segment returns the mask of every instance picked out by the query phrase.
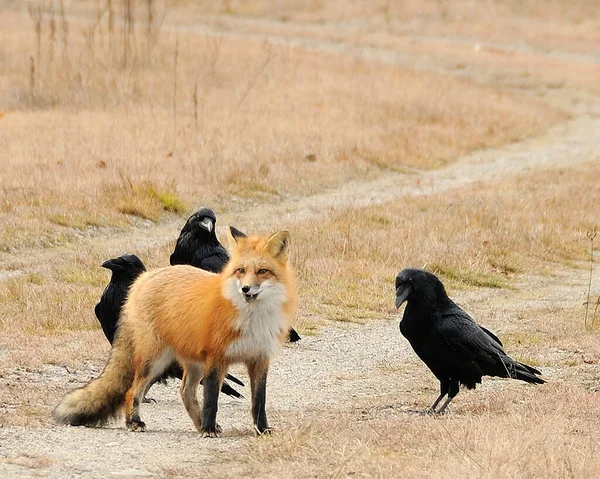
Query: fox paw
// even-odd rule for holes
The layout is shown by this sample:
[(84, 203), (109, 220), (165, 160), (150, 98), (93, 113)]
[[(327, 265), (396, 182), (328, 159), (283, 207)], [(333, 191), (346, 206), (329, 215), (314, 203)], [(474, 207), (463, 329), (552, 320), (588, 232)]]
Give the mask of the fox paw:
[(201, 435), (201, 437), (206, 438), (217, 438), (221, 435), (222, 431), (222, 428), (217, 424), (213, 427), (202, 427), (200, 431)]
[(144, 422), (140, 420), (140, 421), (127, 420), (126, 423), (127, 429), (130, 431), (134, 431), (145, 432), (146, 430), (146, 426)]

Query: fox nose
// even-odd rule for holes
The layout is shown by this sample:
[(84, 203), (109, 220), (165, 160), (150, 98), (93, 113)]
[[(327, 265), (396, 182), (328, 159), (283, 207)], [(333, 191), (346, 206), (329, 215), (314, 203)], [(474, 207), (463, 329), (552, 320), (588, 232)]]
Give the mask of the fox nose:
[(250, 286), (244, 286), (240, 289), (242, 289), (242, 292), (246, 294), (247, 293), (250, 291)]

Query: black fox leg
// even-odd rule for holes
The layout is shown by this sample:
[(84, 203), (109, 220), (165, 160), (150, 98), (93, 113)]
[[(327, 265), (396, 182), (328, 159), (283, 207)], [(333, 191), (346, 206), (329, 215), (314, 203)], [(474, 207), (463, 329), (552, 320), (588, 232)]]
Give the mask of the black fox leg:
[(247, 363), (247, 366), (251, 382), (252, 408), (252, 416), (254, 426), (258, 434), (270, 433), (271, 429), (269, 428), (265, 409), (266, 401), (266, 385), (269, 363), (267, 360), (253, 362)]
[(444, 403), (436, 413), (439, 414), (443, 414), (447, 406), (458, 393), (459, 391), (459, 381), (457, 380), (450, 380), (450, 386), (448, 392), (448, 397)]
[(203, 404), (201, 423), (201, 432), (204, 437), (218, 437), (222, 430), (216, 421), (218, 406), (218, 398), (224, 374), (222, 370), (218, 368), (213, 368), (208, 371), (203, 380), (203, 387), (204, 391)]

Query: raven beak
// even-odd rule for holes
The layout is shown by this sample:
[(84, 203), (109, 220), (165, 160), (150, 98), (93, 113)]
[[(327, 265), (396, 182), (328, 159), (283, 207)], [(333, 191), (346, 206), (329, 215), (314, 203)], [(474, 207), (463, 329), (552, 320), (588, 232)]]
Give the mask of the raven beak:
[(114, 260), (110, 259), (105, 261), (104, 261), (101, 266), (104, 268), (115, 271), (114, 270), (117, 265), (112, 261)]
[(400, 307), (404, 301), (406, 301), (408, 297), (412, 291), (412, 287), (410, 286), (401, 286), (397, 289), (396, 293), (396, 297), (395, 304), (396, 308)]
[(202, 227), (208, 231), (209, 233), (212, 232), (213, 226), (212, 222), (209, 218), (205, 218), (198, 224)]

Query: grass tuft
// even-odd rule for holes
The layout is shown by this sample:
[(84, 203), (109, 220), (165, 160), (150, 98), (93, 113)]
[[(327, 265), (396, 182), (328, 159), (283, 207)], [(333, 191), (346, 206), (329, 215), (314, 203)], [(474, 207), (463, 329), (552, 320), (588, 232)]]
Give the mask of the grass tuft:
[(506, 280), (492, 273), (474, 270), (467, 271), (437, 264), (429, 266), (433, 273), (442, 275), (448, 279), (468, 286), (492, 288), (503, 288), (507, 286)]
[(122, 183), (106, 186), (104, 190), (106, 199), (121, 213), (135, 216), (152, 221), (157, 221), (166, 212), (170, 212), (179, 214), (183, 214), (187, 212), (187, 205), (177, 194), (173, 183), (159, 185), (152, 181), (135, 182), (128, 178), (123, 178)]

